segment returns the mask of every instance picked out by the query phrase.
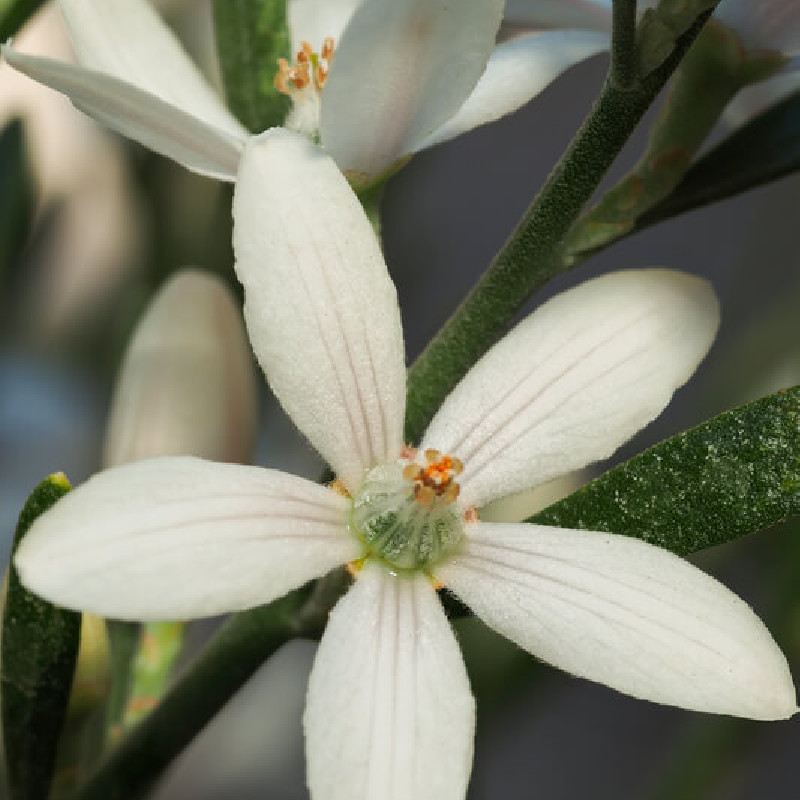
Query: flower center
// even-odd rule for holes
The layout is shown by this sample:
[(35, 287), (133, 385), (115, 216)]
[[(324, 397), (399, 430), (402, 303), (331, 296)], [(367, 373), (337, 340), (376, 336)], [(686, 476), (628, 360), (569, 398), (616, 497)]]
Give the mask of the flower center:
[(326, 83), (334, 50), (334, 39), (328, 36), (324, 41), (320, 53), (314, 51), (308, 42), (303, 41), (300, 49), (296, 54), (294, 63), (290, 65), (286, 59), (278, 59), (278, 70), (274, 79), (275, 88), (292, 99), (293, 107), (286, 121), (286, 127), (313, 137), (318, 136), (319, 124), (320, 94)]
[(454, 479), (463, 469), (458, 459), (429, 450), (425, 452), (426, 466), (401, 460), (376, 467), (368, 473), (361, 488), (354, 498), (351, 516), (351, 530), (368, 545), (372, 553), (398, 569), (421, 569), (436, 562), (449, 553), (459, 542), (463, 533), (463, 518), (455, 502), (460, 489)]

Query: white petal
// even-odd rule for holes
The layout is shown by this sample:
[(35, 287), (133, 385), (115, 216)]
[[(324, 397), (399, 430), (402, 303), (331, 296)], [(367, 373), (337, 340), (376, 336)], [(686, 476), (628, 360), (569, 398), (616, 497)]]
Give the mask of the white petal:
[(455, 137), (476, 127), (493, 121), (518, 109), (542, 91), (554, 80), (571, 66), (609, 48), (609, 40), (606, 34), (593, 31), (551, 31), (525, 35), (499, 45), (491, 56), (484, 73), (472, 93), (458, 112), (420, 145), (420, 150)]
[(239, 308), (225, 284), (214, 275), (196, 270), (183, 270), (171, 278), (148, 306), (129, 343), (115, 388), (105, 442), (105, 466), (114, 466), (145, 458), (172, 455), (191, 455), (218, 461), (248, 463), (253, 453), (256, 423), (256, 393), (251, 350), (245, 332)]
[(749, 48), (761, 50), (775, 50), (792, 56), (800, 51), (800, 1), (791, 0), (723, 0), (715, 10), (715, 17), (724, 22), (735, 30)]
[(330, 490), (297, 477), (266, 469), (214, 463), (191, 458), (160, 458), (103, 471), (69, 494), (35, 522), (16, 554), (15, 564), (26, 587), (61, 606), (92, 612), (105, 617), (128, 619), (185, 619), (241, 610), (270, 601), (341, 564), (361, 557), (361, 547), (346, 530), (347, 501)]
[(406, 395), (403, 338), (396, 293), (372, 229), (358, 200), (332, 160), (304, 137), (281, 129), (274, 129), (251, 141), (245, 152), (234, 198), (234, 243), (237, 275), (245, 288), (245, 313), (250, 339), (271, 386), (287, 412), (351, 490), (357, 489), (366, 468), (399, 456)]
[(289, 28), (291, 35), (293, 52), (300, 50), (303, 41), (308, 42), (317, 53), (326, 37), (332, 37), (336, 45), (350, 19), (363, 0), (288, 0), (287, 9)]
[(161, 99), (233, 138), (244, 138), (248, 133), (229, 112), (189, 58), (180, 43), (146, 0), (59, 0), (79, 63), (86, 67), (115, 77)]
[(133, 85), (106, 74), (70, 64), (26, 55), (4, 46), (1, 54), (13, 67), (40, 82), (67, 95), (74, 105), (104, 125), (180, 163), (191, 170), (207, 176), (229, 181), (234, 180), (244, 140), (212, 126), (184, 111)]
[[(724, 120), (730, 128), (736, 128), (745, 124), (759, 114), (764, 112), (800, 89), (800, 71), (789, 71), (780, 73), (772, 78), (747, 87), (738, 93), (725, 109), (723, 116)], [(800, 60), (795, 60), (792, 64), (795, 70), (800, 69)]]
[(589, 29), (610, 32), (612, 23), (611, 0), (508, 0), (505, 12), (505, 20), (514, 24), (540, 27)]
[(400, 158), (415, 151), (436, 129), (454, 115), (475, 87), (492, 52), (502, 13), (503, 0), (484, 0), (480, 2), (454, 3), (450, 0), (369, 0), (358, 9), (347, 28), (333, 60), (328, 82), (322, 95), (321, 120), (321, 141), (341, 168), (357, 181), (368, 182), (385, 172)]
[(381, 566), (368, 563), (351, 589), (333, 610), (312, 669), (304, 721), (310, 790), (313, 800), (464, 800), (472, 759), (475, 709), (459, 648), (429, 579), (420, 575), (409, 578), (393, 576)]
[(437, 449), (462, 459), (466, 468), (460, 479), (464, 504), (480, 507), (492, 499), (528, 488), (611, 455), (624, 442), (663, 410), (675, 390), (689, 378), (711, 345), (719, 323), (718, 303), (708, 282), (673, 270), (641, 270), (614, 273), (586, 282), (549, 300), (507, 335), (478, 362), (444, 402), (425, 435), (421, 447)]
[(628, 537), (529, 525), (479, 523), (469, 527), (463, 552), (437, 570), (437, 576), (488, 624), (536, 656), (572, 674), (599, 682), (635, 697), (694, 710), (760, 719), (784, 719), (797, 711), (793, 684), (786, 660), (764, 625), (744, 602), (712, 578), (667, 551)]

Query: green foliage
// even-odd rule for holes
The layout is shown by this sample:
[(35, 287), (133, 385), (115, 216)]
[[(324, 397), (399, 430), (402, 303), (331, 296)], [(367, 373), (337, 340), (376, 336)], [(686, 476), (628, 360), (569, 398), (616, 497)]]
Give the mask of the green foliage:
[(26, 242), (32, 219), (34, 203), (33, 190), (25, 145), (23, 123), (19, 120), (11, 120), (0, 133), (0, 281), (5, 282), (8, 278), (9, 268)]
[(190, 669), (179, 679), (154, 710), (120, 740), (75, 796), (76, 800), (133, 800), (144, 795), (177, 755), (269, 657), (289, 640), (298, 636), (318, 634), (318, 622), (314, 620), (306, 628), (298, 619), (298, 613), (307, 599), (307, 591), (300, 589), (267, 605), (232, 616), (200, 655)]
[[(26, 590), (21, 584), (13, 565), (9, 571), (2, 623), (2, 673), (0, 680), (3, 734), (11, 800), (46, 800), (53, 775), (58, 743), (66, 712), (80, 640), (81, 614), (60, 609)], [(21, 512), (14, 542), (14, 551), (35, 520), (69, 491), (70, 487), (64, 475), (55, 475), (41, 482), (33, 491)]]
[(214, 0), (214, 13), (219, 57), (229, 106), (233, 112), (251, 133), (259, 133), (270, 127), (281, 125), (289, 109), (290, 100), (275, 89), (273, 82), (277, 69), (277, 58), (290, 56), (291, 43), (289, 37), (286, 10), (286, 0)]
[(660, 444), (626, 462), (528, 520), (547, 525), (612, 532), (640, 538), (682, 555), (727, 542), (773, 525), (800, 512), (800, 387), (794, 387), (722, 414), (705, 423)]
[(594, 250), (601, 249), (632, 230), (638, 218), (670, 194), (682, 180), (696, 154), (728, 104), (742, 87), (775, 74), (784, 64), (783, 57), (769, 53), (751, 53), (743, 48), (737, 35), (728, 27), (711, 20), (700, 34), (675, 74), (667, 96), (651, 129), (646, 149), (636, 166), (581, 219), (571, 232), (565, 245), (568, 260), (572, 263)]
[(705, 23), (707, 15), (698, 19), (690, 30), (683, 35), (669, 59), (643, 81), (630, 88), (620, 89), (608, 80), (594, 108), (503, 248), (475, 287), (409, 370), (405, 437), (407, 442), (417, 441), (435, 412), (459, 380), (495, 341), (531, 295), (568, 266), (563, 255), (563, 240), (628, 139)]
[(638, 72), (643, 78), (660, 67), (673, 52), (681, 38), (692, 26), (700, 15), (712, 11), (720, 0), (662, 0), (656, 8), (646, 10), (639, 27), (637, 38), (637, 52)]
[(698, 207), (724, 199), (783, 177), (800, 169), (800, 92), (796, 92), (757, 116), (733, 133), (696, 162), (689, 170), (671, 195), (638, 220), (636, 228), (643, 228)]
[(0, 0), (0, 42), (4, 42), (16, 34), (25, 22), (44, 4), (46, 0)]
[(167, 689), (175, 664), (183, 649), (185, 622), (150, 622), (143, 626), (136, 656), (133, 662), (133, 682), (123, 721), (124, 728), (133, 727), (141, 721), (157, 704)]

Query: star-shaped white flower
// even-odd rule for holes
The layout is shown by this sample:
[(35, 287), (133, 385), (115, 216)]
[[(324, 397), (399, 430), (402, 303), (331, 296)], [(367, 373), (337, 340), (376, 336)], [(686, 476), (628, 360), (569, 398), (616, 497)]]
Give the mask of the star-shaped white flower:
[[(562, 31), (532, 34), (494, 47), (505, 0), (481, 0), (457, 3), (440, 0), (289, 0), (288, 12), (296, 63), (282, 65), (276, 82), (295, 102), (286, 124), (318, 139), (352, 180), (365, 186), (385, 174), (413, 153), (498, 118), (522, 106), (571, 65), (607, 47), (604, 34), (591, 31)], [(15, 68), (68, 95), (75, 105), (97, 120), (200, 173), (232, 181), (248, 134), (206, 83), (169, 30), (145, 0), (60, 0), (81, 66), (29, 56), (5, 46), (2, 53)]]
[(661, 411), (707, 351), (718, 327), (718, 304), (707, 282), (667, 269), (621, 272), (586, 282), (542, 305), (481, 359), (441, 406), (416, 451), (404, 446), (405, 366), (399, 307), (378, 243), (354, 194), (333, 161), (299, 135), (277, 129), (251, 141), (243, 158), (234, 201), (236, 270), (245, 288), (245, 316), (252, 343), (276, 397), (339, 477), (334, 489), (276, 471), (178, 458), (151, 460), (102, 472), (66, 497), (33, 525), (14, 562), (26, 586), (59, 604), (114, 617), (138, 619), (191, 618), (264, 604), (346, 562), (358, 577), (330, 616), (311, 675), (305, 719), (309, 782), (315, 800), (457, 800), (465, 795), (471, 765), (475, 711), (462, 658), (434, 588), (444, 584), (493, 628), (555, 666), (638, 697), (691, 709), (763, 719), (784, 718), (795, 712), (795, 692), (785, 659), (765, 628), (744, 602), (687, 562), (635, 538), (525, 524), (482, 523), (474, 510), (493, 500), (605, 457)]
[[(733, 30), (739, 38), (746, 52), (762, 56), (773, 53), (785, 59), (783, 69), (775, 75), (742, 90), (726, 109), (725, 118), (729, 124), (741, 125), (766, 108), (800, 88), (800, 0), (722, 0), (716, 8), (713, 17)], [(607, 32), (609, 44), (612, 25), (612, 0), (507, 0), (506, 19), (515, 25), (551, 28), (571, 28)], [(658, 0), (638, 0), (637, 9), (641, 13), (658, 5)]]

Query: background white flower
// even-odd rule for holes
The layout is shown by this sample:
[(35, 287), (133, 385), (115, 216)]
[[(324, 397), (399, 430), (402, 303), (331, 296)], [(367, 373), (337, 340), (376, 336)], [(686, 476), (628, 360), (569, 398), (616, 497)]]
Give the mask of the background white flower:
[[(307, 67), (286, 65), (284, 87), (296, 102), (286, 124), (315, 135), (344, 171), (361, 184), (373, 182), (408, 155), (517, 110), (571, 65), (607, 47), (606, 36), (588, 30), (531, 34), (495, 47), (495, 38), (502, 15), (504, 0), (454, 4), (446, 0), (289, 0), (289, 17), (294, 51), (302, 54), (304, 41), (319, 56), (330, 37), (334, 55), (320, 80)], [(234, 180), (247, 133), (206, 83), (173, 36), (145, 0), (60, 0), (81, 67), (31, 56), (4, 47), (5, 58), (16, 68), (69, 96), (75, 105), (101, 122), (200, 173), (224, 180)]]
[(130, 340), (119, 371), (106, 432), (104, 466), (115, 466), (146, 458), (169, 455), (192, 455), (216, 461), (250, 463), (253, 454), (256, 425), (256, 392), (251, 355), (239, 311), (230, 292), (217, 276), (194, 269), (183, 269), (169, 279), (147, 307)]
[[(421, 445), (462, 457), (464, 470), (438, 453), (426, 453), (426, 465), (400, 446), (405, 397), (402, 331), (395, 293), (369, 222), (334, 162), (297, 135), (274, 129), (251, 143), (245, 153), (234, 202), (237, 270), (246, 290), (246, 315), (251, 341), (278, 398), (317, 449), (327, 457), (350, 496), (280, 472), (180, 458), (156, 459), (102, 472), (42, 516), (28, 534), (14, 562), (27, 586), (61, 604), (125, 618), (199, 617), (263, 604), (340, 564), (365, 561), (354, 585), (333, 611), (312, 672), (305, 721), (311, 790), (314, 798), (459, 798), (464, 796), (471, 762), (474, 709), (462, 660), (431, 581), (442, 581), (494, 628), (548, 662), (639, 697), (700, 710), (766, 719), (786, 717), (795, 711), (794, 689), (784, 657), (752, 610), (718, 583), (666, 551), (627, 537), (530, 525), (475, 522), (471, 508), (605, 456), (660, 412), (709, 348), (718, 324), (716, 299), (706, 282), (664, 269), (617, 273), (582, 284), (543, 305), (489, 352), (454, 390), (432, 422)], [(369, 530), (360, 511), (379, 511), (387, 499), (399, 516), (417, 516), (407, 525), (374, 514)], [(393, 543), (371, 533), (400, 533)], [(398, 493), (373, 491), (379, 480)], [(448, 537), (425, 522), (441, 521)], [(433, 558), (422, 545), (442, 548)]]

